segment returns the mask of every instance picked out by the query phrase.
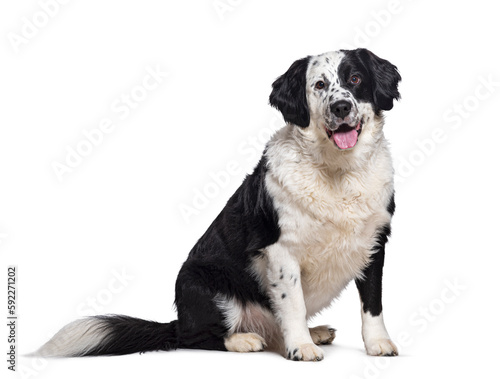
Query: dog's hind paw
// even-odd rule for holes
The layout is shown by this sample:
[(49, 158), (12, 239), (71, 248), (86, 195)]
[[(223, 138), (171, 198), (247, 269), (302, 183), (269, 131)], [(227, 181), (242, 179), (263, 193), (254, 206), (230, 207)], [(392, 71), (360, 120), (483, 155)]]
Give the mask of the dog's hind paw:
[(253, 333), (236, 333), (225, 339), (224, 343), (227, 350), (234, 352), (251, 352), (262, 351), (266, 345), (265, 341), (262, 337), (257, 334)]
[(335, 334), (336, 330), (328, 326), (324, 325), (322, 326), (318, 326), (313, 328), (309, 328), (309, 330), (311, 337), (313, 341), (316, 345), (322, 345), (331, 344), (335, 338)]

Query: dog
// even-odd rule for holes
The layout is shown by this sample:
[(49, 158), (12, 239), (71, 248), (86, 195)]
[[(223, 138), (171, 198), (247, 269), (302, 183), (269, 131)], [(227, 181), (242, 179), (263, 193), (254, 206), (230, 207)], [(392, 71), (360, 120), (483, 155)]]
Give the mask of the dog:
[(69, 323), (35, 353), (40, 356), (78, 356), (119, 355), (137, 352), (179, 349), (202, 349), (241, 352), (272, 350), (291, 360), (320, 361), (325, 355), (318, 345), (332, 343), (336, 330), (325, 325), (309, 329), (306, 321), (330, 305), (352, 279), (356, 283), (361, 301), (362, 335), (367, 354), (393, 356), (399, 353), (385, 328), (382, 310), (382, 275), (386, 243), (391, 232), (390, 223), (395, 209), (392, 159), (383, 132), (383, 112), (392, 109), (394, 100), (399, 100), (398, 84), (401, 78), (396, 66), (365, 49), (331, 51), (297, 60), (273, 83), (269, 103), (282, 113), (286, 125), (271, 138), (255, 170), (248, 176), (194, 247), (179, 272), (175, 288), (175, 303), (179, 319), (165, 324), (119, 315), (95, 316)]

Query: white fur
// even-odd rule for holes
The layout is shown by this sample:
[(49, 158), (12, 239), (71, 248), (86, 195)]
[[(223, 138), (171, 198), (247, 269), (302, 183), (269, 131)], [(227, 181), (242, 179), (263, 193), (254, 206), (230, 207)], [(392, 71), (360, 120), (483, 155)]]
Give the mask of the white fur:
[(314, 345), (309, 332), (306, 321), (307, 310), (304, 301), (301, 278), (301, 269), (299, 261), (291, 254), (291, 250), (286, 241), (280, 237), (278, 242), (266, 248), (266, 255), (268, 258), (268, 268), (266, 274), (270, 284), (268, 291), (272, 302), (274, 306), (274, 312), (281, 328), (286, 350), (293, 350), (298, 349), (299, 357), (307, 356), (307, 360), (323, 359), (323, 352), (319, 348), (308, 345)]
[[(327, 160), (322, 165), (313, 161), (301, 145), (308, 134), (314, 134), (318, 129), (301, 130), (296, 127), (288, 126), (281, 130), (270, 143), (268, 150), (270, 171), (265, 181), (279, 215), (281, 234), (277, 244), (285, 248), (300, 266), (302, 284), (308, 317), (312, 316), (330, 304), (353, 278), (360, 277), (364, 267), (368, 264), (374, 244), (377, 231), (389, 222), (390, 216), (386, 209), (392, 192), (392, 176), (390, 160), (385, 141), (381, 141), (375, 152), (369, 157), (358, 157), (357, 167), (349, 170), (340, 170), (330, 166)], [(337, 154), (350, 154), (357, 153), (355, 149), (350, 151), (336, 151)], [(370, 125), (365, 125), (364, 133), (369, 131)], [(320, 139), (324, 135), (308, 137)], [(361, 159), (365, 165), (360, 164)]]
[(102, 320), (91, 318), (87, 318), (74, 321), (64, 327), (58, 332), (46, 343), (35, 352), (33, 355), (45, 357), (56, 357), (82, 355), (86, 352), (99, 345), (106, 336), (100, 329), (102, 326)]
[(364, 313), (362, 309), (362, 335), (366, 350), (369, 355), (397, 355), (398, 351), (396, 346), (391, 340), (385, 326), (383, 318), (383, 313), (374, 317), (368, 312)]

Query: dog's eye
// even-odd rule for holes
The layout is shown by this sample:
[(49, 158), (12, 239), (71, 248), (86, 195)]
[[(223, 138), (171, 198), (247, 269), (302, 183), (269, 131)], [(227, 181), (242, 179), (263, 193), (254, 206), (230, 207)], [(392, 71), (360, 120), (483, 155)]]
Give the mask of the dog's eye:
[(359, 76), (353, 75), (352, 77), (351, 75), (350, 82), (352, 84), (357, 85), (361, 83), (361, 78)]
[(322, 81), (318, 81), (317, 83), (316, 81), (315, 88), (318, 89), (323, 89), (325, 87), (325, 83)]

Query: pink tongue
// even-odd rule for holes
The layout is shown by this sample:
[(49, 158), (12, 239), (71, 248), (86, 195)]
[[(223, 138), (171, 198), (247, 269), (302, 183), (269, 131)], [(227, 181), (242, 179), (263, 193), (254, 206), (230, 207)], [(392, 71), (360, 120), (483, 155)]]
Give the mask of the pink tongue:
[(336, 132), (333, 134), (333, 138), (337, 146), (342, 149), (346, 149), (354, 147), (357, 142), (358, 136), (358, 132), (354, 129), (351, 130), (346, 132)]

